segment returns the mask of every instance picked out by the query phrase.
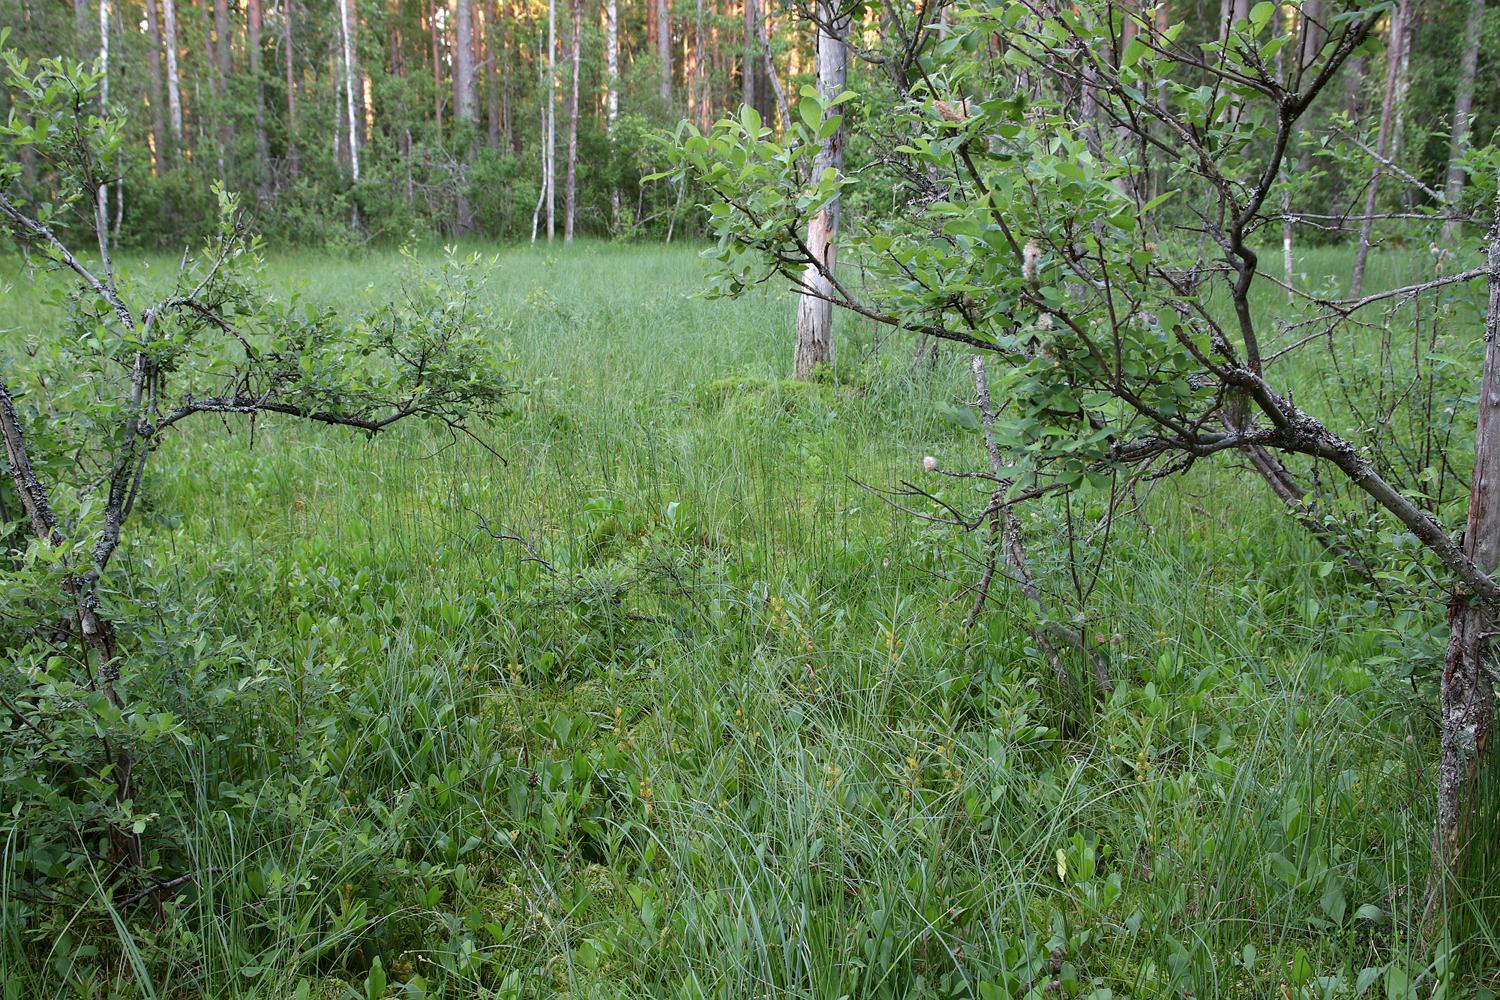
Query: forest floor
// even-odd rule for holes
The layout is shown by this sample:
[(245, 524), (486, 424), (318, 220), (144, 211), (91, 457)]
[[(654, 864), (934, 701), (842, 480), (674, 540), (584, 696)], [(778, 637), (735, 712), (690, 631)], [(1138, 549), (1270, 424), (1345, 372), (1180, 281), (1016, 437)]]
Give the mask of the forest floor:
[[(314, 426), (204, 421), (163, 454), (127, 561), (134, 587), (158, 589), (164, 620), (159, 658), (190, 676), (204, 649), (241, 665), (218, 703), (186, 694), (178, 712), (212, 712), (218, 738), (164, 749), (143, 767), (190, 778), (145, 835), (198, 876), (158, 925), (6, 931), (0, 953), (6, 1000), (71, 994), (85, 945), (148, 974), (121, 995), (726, 997), (1320, 996), (1428, 996), (1445, 971), (1408, 929), (1428, 871), (1433, 662), (1413, 662), (1413, 634), (1441, 637), (1442, 619), (1394, 621), (1246, 477), (1215, 460), (1117, 520), (1098, 581), (1080, 612), (1060, 505), (1023, 513), (1042, 583), (1107, 656), (1116, 690), (1099, 706), (1060, 687), (1028, 638), (1029, 607), (1004, 585), (965, 634), (982, 540), (910, 518), (867, 489), (922, 480), (924, 454), (953, 469), (980, 466), (965, 355), (913, 364), (914, 343), (841, 318), (838, 370), (819, 384), (790, 383), (792, 298), (767, 289), (733, 302), (705, 300), (696, 249), (583, 244), (563, 251), (503, 251), (491, 275), (497, 346), (528, 393), (482, 437), (506, 462), (474, 442), (406, 426), (373, 441)], [(393, 293), (396, 254), (342, 258), (296, 253), (273, 264), (273, 280), (331, 304)], [(1101, 501), (1081, 497), (1072, 512), (1084, 548)]]

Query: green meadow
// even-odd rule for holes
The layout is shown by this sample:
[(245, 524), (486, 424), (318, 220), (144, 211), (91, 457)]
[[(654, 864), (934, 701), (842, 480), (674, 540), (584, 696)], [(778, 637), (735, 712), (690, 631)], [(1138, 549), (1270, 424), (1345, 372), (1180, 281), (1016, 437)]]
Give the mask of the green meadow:
[[(1042, 588), (1106, 656), (1116, 690), (1098, 704), (1061, 685), (1031, 640), (1032, 607), (1001, 579), (967, 631), (984, 538), (903, 513), (879, 491), (932, 483), (923, 456), (956, 470), (983, 464), (965, 354), (918, 355), (916, 341), (840, 316), (835, 369), (811, 384), (789, 381), (795, 300), (774, 286), (732, 301), (706, 299), (699, 247), (582, 243), (566, 249), (502, 249), (487, 269), (495, 351), (524, 392), (474, 439), (406, 424), (378, 437), (275, 419), (207, 418), (183, 426), (153, 465), (106, 601), (142, 611), (121, 621), (131, 657), (152, 664), (151, 702), (184, 723), (185, 736), (142, 748), (136, 781), (157, 878), (193, 873), (155, 921), (129, 920), (102, 877), (92, 898), (25, 900), (9, 876), (16, 835), (0, 843), (2, 997), (582, 997), (745, 998), (1428, 996), (1446, 973), (1411, 926), (1430, 864), (1434, 685), (1445, 635), (1442, 607), (1392, 606), (1338, 566), (1257, 482), (1219, 457), (1168, 483), (1143, 485), (1115, 518), (1096, 580), (1074, 580), (1067, 547), (1096, 552), (1102, 497), (1031, 505), (1020, 512)], [(397, 254), (273, 255), (268, 279), (279, 292), (349, 309), (396, 293)], [(9, 260), (0, 359), (56, 328), (37, 281)], [(1339, 391), (1328, 371), (1299, 360), (1299, 402)], [(1494, 907), (1477, 906), (1473, 934), (1480, 955), (1497, 956)], [(1347, 266), (1333, 251), (1306, 255), (1309, 283)], [(139, 256), (126, 267), (146, 280), (176, 260)], [(1377, 259), (1371, 282), (1420, 280)], [(1269, 317), (1285, 306), (1268, 289), (1259, 304)]]

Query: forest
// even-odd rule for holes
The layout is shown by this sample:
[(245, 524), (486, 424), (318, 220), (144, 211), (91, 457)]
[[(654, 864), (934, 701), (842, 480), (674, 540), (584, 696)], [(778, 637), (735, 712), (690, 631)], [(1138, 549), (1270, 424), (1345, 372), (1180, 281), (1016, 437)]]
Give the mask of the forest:
[(0, 0), (0, 1000), (711, 998), (1482, 1000), (1500, 995), (1500, 766), (1495, 729), (1500, 583), (1500, 8), (1466, 0)]

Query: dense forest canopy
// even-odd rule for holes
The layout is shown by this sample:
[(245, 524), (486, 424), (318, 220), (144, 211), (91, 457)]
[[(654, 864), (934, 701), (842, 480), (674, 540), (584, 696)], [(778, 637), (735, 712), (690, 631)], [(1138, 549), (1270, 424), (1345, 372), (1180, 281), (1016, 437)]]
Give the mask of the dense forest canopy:
[[(111, 0), (0, 0), (0, 17), (20, 55), (105, 59), (109, 102), (126, 116), (126, 154), (113, 200), (118, 239), (125, 245), (174, 246), (205, 234), (216, 180), (249, 199), (262, 228), (280, 240), (319, 242), (426, 235), (525, 238), (573, 226), (592, 235), (662, 235), (674, 224), (698, 227), (694, 196), (640, 181), (662, 164), (658, 134), (683, 116), (703, 127), (746, 102), (774, 125), (815, 79), (816, 32), (802, 9), (768, 0), (614, 0), (515, 0)], [(1373, 141), (1387, 81), (1387, 51), (1399, 52), (1392, 160), (1434, 190), (1445, 186), (1455, 94), (1466, 51), (1478, 56), (1474, 79), (1490, 81), (1500, 72), (1500, 18), (1466, 0), (1411, 3), (1396, 50), (1383, 45), (1356, 59), (1308, 121), (1310, 146), (1296, 159), (1305, 183), (1296, 200), (1301, 210), (1339, 216), (1362, 190), (1358, 181), (1318, 148), (1342, 121)], [(926, 7), (874, 2), (860, 6), (851, 28), (862, 57), (852, 60), (850, 88), (861, 96), (850, 113), (877, 117), (893, 98), (891, 77), (880, 53), (895, 23), (916, 23)], [(1152, 7), (1202, 40), (1213, 37), (1225, 14), (1216, 0), (1173, 1)], [(1500, 90), (1483, 84), (1473, 90), (1472, 134), (1487, 138), (1500, 122)], [(851, 170), (877, 159), (883, 152), (857, 143), (848, 151)], [(1387, 207), (1408, 207), (1425, 197), (1409, 188)]]

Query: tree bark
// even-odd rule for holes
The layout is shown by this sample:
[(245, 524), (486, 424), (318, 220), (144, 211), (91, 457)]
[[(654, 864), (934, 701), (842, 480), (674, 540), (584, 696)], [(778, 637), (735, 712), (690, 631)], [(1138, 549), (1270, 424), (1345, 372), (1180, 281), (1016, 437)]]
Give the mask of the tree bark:
[(1456, 83), (1449, 156), (1444, 190), (1445, 200), (1450, 216), (1442, 229), (1441, 242), (1443, 246), (1450, 246), (1459, 234), (1460, 224), (1452, 215), (1456, 214), (1465, 183), (1465, 172), (1461, 163), (1468, 150), (1472, 123), (1471, 114), (1480, 43), (1485, 14), (1485, 0), (1470, 0), (1466, 21), (1464, 47)]
[(348, 140), (349, 163), (352, 179), (357, 183), (360, 177), (358, 132), (355, 91), (357, 74), (354, 49), (353, 26), (350, 11), (350, 0), (338, 0), (339, 29), (345, 86), (345, 109)]
[[(98, 0), (97, 10), (98, 16), (98, 57), (97, 64), (100, 72), (99, 95), (99, 109), (101, 117), (107, 116), (110, 97), (110, 74), (109, 11), (108, 0)], [(107, 259), (110, 242), (109, 211), (109, 188), (107, 183), (102, 182), (97, 186), (96, 197), (97, 228), (99, 232), (101, 255)], [(118, 201), (122, 185), (117, 174), (116, 197)], [(118, 225), (115, 231), (116, 240), (118, 236)]]
[[(619, 112), (619, 42), (617, 0), (605, 0), (606, 32), (606, 109), (608, 134), (612, 139)], [(621, 204), (619, 186), (611, 182), (611, 228), (618, 228)]]
[(669, 0), (656, 0), (657, 24), (657, 51), (660, 67), (659, 96), (669, 108), (672, 102), (672, 66), (670, 14)]
[(569, 102), (569, 111), (566, 172), (564, 198), (564, 243), (569, 245), (573, 241), (576, 213), (576, 197), (581, 40), (582, 18), (582, 0), (573, 0), (572, 34), (570, 59), (571, 67), (571, 88)]
[[(1394, 132), (1397, 97), (1404, 90), (1403, 75), (1406, 28), (1409, 17), (1409, 0), (1401, 0), (1390, 22), (1387, 58), (1387, 72), (1375, 152), (1380, 159), (1393, 159), (1392, 138)], [(1369, 180), (1349, 291), (1349, 298), (1358, 298), (1362, 294), (1373, 230), (1373, 216), (1377, 207), (1379, 182), (1385, 171), (1384, 165), (1378, 158)]]
[[(836, 196), (810, 220), (807, 241), (809, 250), (821, 266), (810, 263), (804, 273), (804, 290), (799, 300), (793, 375), (798, 379), (808, 379), (819, 364), (833, 364), (835, 356), (831, 301), (832, 287), (825, 273), (832, 273), (836, 266), (836, 249), (839, 221), (839, 200)], [(848, 50), (845, 40), (849, 21), (840, 13), (835, 0), (819, 0), (821, 14), (817, 38), (817, 88), (821, 101), (831, 102), (843, 92), (847, 76)], [(845, 128), (841, 125), (822, 144), (814, 161), (813, 176), (814, 184), (829, 170), (839, 171), (842, 167)], [(824, 120), (839, 111), (830, 107), (824, 114)]]
[(480, 35), (486, 98), (487, 136), (488, 146), (492, 151), (501, 148), (502, 124), (501, 90), (499, 85), (501, 61), (504, 57), (503, 37), (499, 33), (503, 30), (494, 7), (482, 8), (484, 14)]
[[(1495, 711), (1495, 661), (1490, 650), (1490, 637), (1495, 625), (1495, 606), (1455, 590), (1449, 603), (1450, 640), (1441, 681), (1441, 743), (1438, 779), (1437, 816), (1433, 840), (1433, 872), (1427, 889), (1427, 925), (1431, 933), (1446, 907), (1454, 882), (1464, 877), (1475, 853), (1482, 854), (1495, 846), (1494, 836), (1500, 825), (1492, 808), (1485, 808), (1486, 799), (1500, 799), (1500, 790), (1495, 787), (1493, 751), (1489, 746)], [(1500, 193), (1497, 189), (1494, 214), (1488, 237), (1489, 296), (1482, 371), (1479, 385), (1475, 454), (1467, 523), (1463, 543), (1464, 553), (1482, 573), (1492, 574), (1500, 563)]]
[[(299, 158), (296, 134), (297, 130), (294, 42), (294, 0), (283, 0), (283, 40), (286, 86), (287, 117), (286, 132), (286, 156), (288, 177), (293, 183), (297, 180), (299, 169)], [(169, 5), (173, 0), (165, 0)]]
[(162, 30), (166, 32), (163, 46), (166, 56), (166, 104), (172, 125), (172, 157), (180, 156), (183, 145), (183, 92), (181, 88), (181, 77), (177, 72), (177, 0), (162, 0)]
[(782, 84), (775, 65), (768, 21), (763, 11), (758, 11), (758, 31), (762, 56), (767, 79), (774, 92), (781, 121), (781, 129), (792, 127), (788, 96)]
[(547, 66), (545, 148), (546, 233), (549, 244), (554, 240), (556, 225), (555, 159), (556, 155), (556, 90), (557, 86), (556, 69), (556, 0), (548, 0)]
[(477, 103), (474, 72), (473, 49), (473, 0), (455, 0), (455, 42), (452, 60), (452, 79), (455, 118), (460, 121), (473, 122), (477, 120)]
[(743, 0), (743, 44), (741, 82), (741, 99), (743, 104), (753, 108), (757, 107), (756, 67), (759, 60), (758, 53), (759, 45), (757, 23), (758, 19), (756, 11), (757, 0)]
[(214, 79), (215, 93), (218, 103), (220, 156), (222, 160), (233, 140), (232, 114), (229, 104), (228, 85), (233, 73), (230, 39), (230, 20), (227, 0), (214, 0), (213, 15), (215, 75)]
[(250, 71), (253, 87), (255, 146), (256, 151), (255, 168), (255, 186), (262, 198), (268, 193), (270, 171), (268, 138), (266, 132), (265, 99), (261, 53), (263, 26), (261, 0), (247, 0), (247, 43)]
[(144, 10), (148, 40), (148, 97), (151, 107), (153, 169), (158, 176), (169, 168), (171, 160), (169, 152), (166, 113), (164, 105), (164, 86), (162, 60), (162, 38), (157, 0), (145, 0)]
[[(474, 29), (473, 0), (455, 0), (455, 33), (452, 63), (452, 78), (455, 121), (473, 126), (477, 121), (478, 113), (473, 57)], [(467, 194), (467, 168), (471, 159), (467, 149), (461, 152), (456, 203), (456, 228), (460, 234), (470, 232), (474, 226), (472, 207)], [(466, 147), (471, 139), (466, 130), (456, 128), (455, 139)]]

